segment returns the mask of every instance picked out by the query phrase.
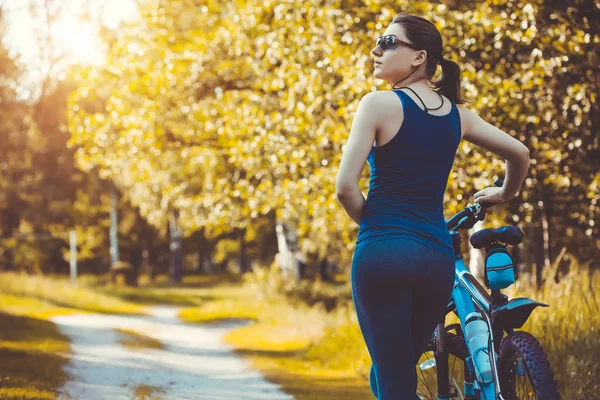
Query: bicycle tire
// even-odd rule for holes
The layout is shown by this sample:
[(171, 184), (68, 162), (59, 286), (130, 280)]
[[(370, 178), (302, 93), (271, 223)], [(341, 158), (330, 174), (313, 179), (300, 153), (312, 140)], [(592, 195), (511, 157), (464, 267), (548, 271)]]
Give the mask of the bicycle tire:
[(498, 372), (500, 381), (501, 394), (508, 400), (518, 399), (522, 400), (524, 396), (517, 396), (518, 388), (517, 389), (518, 360), (523, 360), (522, 365), (526, 374), (529, 378), (534, 392), (538, 399), (545, 400), (560, 400), (560, 397), (551, 367), (546, 355), (540, 343), (534, 336), (527, 332), (523, 331), (516, 331), (506, 336), (501, 342), (498, 362), (499, 368)]

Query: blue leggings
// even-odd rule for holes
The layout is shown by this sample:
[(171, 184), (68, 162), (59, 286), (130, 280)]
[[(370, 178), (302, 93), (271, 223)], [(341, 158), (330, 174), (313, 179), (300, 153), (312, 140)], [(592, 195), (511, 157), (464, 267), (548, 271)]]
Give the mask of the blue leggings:
[(450, 299), (454, 280), (455, 262), (452, 257), (415, 241), (406, 239), (387, 239), (369, 243), (365, 243), (354, 252), (351, 272), (352, 294), (360, 328), (372, 361), (370, 376), (371, 390), (378, 400), (411, 400), (416, 398), (417, 384), (416, 366), (437, 325), (441, 320)]

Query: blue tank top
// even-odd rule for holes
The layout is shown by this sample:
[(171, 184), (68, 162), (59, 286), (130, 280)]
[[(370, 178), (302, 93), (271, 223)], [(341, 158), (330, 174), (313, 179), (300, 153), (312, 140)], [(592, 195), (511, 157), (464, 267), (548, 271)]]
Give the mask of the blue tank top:
[(404, 238), (416, 241), (454, 257), (451, 237), (446, 228), (443, 212), (443, 198), (449, 176), (461, 137), (460, 115), (455, 104), (451, 102), (451, 110), (448, 114), (440, 116), (428, 114), (416, 104), (412, 98), (401, 90), (394, 90), (402, 103), (404, 114), (404, 120), (397, 134), (386, 144), (373, 147), (367, 158), (370, 169), (370, 180), (367, 198), (363, 209), (356, 242), (355, 250), (366, 243), (393, 238)]

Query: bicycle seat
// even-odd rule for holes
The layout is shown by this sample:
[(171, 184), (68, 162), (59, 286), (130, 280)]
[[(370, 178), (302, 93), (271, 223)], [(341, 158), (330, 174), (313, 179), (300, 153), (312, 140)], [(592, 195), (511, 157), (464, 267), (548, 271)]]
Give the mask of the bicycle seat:
[(515, 226), (504, 226), (499, 228), (491, 228), (483, 229), (473, 234), (470, 238), (470, 242), (474, 248), (480, 248), (489, 246), (494, 241), (506, 243), (513, 245), (519, 244), (522, 241), (524, 234), (521, 229)]

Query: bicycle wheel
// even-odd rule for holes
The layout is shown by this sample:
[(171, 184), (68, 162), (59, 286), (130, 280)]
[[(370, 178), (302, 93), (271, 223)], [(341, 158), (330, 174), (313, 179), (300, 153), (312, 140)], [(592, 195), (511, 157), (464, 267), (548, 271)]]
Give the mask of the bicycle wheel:
[[(447, 359), (443, 356), (435, 358), (434, 353), (436, 345), (434, 336), (427, 346), (423, 354), (417, 367), (417, 374), (418, 384), (417, 393), (423, 400), (438, 400), (438, 380), (441, 379), (440, 371), (448, 370), (448, 381), (450, 392), (455, 394), (454, 399), (463, 400), (469, 399), (464, 393), (464, 382), (465, 360), (468, 355), (468, 350), (467, 350), (462, 332), (458, 331), (459, 334), (445, 333), (445, 348), (448, 353)], [(438, 363), (442, 363), (438, 367)]]
[(524, 400), (529, 399), (550, 400), (561, 399), (546, 355), (537, 339), (529, 333), (522, 331), (517, 331), (505, 337), (501, 343), (499, 354), (499, 375), (501, 392), (506, 400)]

